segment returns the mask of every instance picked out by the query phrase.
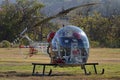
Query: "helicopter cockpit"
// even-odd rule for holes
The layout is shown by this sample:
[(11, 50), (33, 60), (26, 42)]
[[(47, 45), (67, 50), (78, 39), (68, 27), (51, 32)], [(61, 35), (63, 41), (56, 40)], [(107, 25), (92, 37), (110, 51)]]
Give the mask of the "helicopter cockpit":
[(70, 25), (66, 26), (65, 26), (57, 31), (52, 41), (52, 50), (54, 54), (53, 61), (58, 60), (59, 58), (59, 62), (61, 59), (62, 63), (74, 64), (85, 63), (86, 63), (88, 58), (89, 52), (89, 42), (87, 37), (83, 30), (82, 30), (78, 27)]

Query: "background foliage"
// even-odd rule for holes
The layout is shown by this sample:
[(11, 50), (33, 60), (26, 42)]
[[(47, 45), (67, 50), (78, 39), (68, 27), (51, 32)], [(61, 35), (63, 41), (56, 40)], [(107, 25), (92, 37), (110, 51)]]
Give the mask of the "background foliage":
[[(95, 12), (92, 16), (88, 16), (76, 15), (71, 17), (71, 23), (73, 23), (75, 25), (79, 26), (86, 32), (88, 36), (90, 41), (91, 41), (91, 45), (93, 46), (97, 45), (96, 46), (100, 45), (98, 46), (105, 47), (120, 47), (120, 24), (119, 20), (120, 22), (120, 17), (119, 15), (115, 15), (110, 17), (104, 17), (99, 13)], [(94, 45), (92, 44), (96, 44)]]
[[(37, 1), (39, 0), (17, 0), (16, 3), (11, 3), (7, 2), (3, 4), (0, 5), (0, 42), (4, 41), (2, 40), (8, 40), (6, 41), (12, 42), (16, 37), (21, 32), (27, 27), (29, 29), (27, 32), (27, 33), (30, 37), (32, 40), (41, 41), (42, 37), (44, 37), (43, 41), (46, 41), (46, 35), (51, 31), (57, 31), (60, 27), (60, 25), (56, 23), (54, 23), (48, 22), (38, 26), (34, 26), (34, 25), (43, 20), (47, 16), (41, 13), (40, 10), (45, 6), (39, 2)], [(91, 48), (92, 47), (112, 47), (117, 48), (115, 47), (120, 47), (120, 17), (119, 13), (117, 14), (118, 10), (117, 12), (113, 10), (112, 15), (106, 16), (105, 16), (98, 12), (93, 11), (92, 6), (80, 9), (79, 9), (75, 11), (72, 11), (76, 13), (69, 13), (71, 14), (66, 16), (68, 22), (69, 20), (70, 24), (72, 24), (81, 28), (85, 31), (90, 41)], [(42, 31), (42, 35), (41, 33)]]
[(33, 1), (27, 0), (17, 0), (16, 3), (11, 3), (7, 2), (1, 5), (1, 9), (2, 9), (0, 12), (0, 35), (3, 35), (1, 36), (0, 37), (0, 41), (5, 40), (13, 41), (14, 40), (16, 35), (17, 35), (23, 30), (27, 27), (32, 27), (36, 22), (41, 20), (41, 18), (37, 18), (37, 17), (41, 17), (40, 10), (43, 6), (43, 5), (39, 3), (35, 0), (36, 1), (32, 0)]

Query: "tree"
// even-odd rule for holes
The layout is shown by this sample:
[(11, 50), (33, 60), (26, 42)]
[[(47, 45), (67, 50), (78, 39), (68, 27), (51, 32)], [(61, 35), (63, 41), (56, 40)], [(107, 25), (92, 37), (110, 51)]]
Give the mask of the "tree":
[[(41, 17), (44, 15), (40, 14), (40, 9), (44, 6), (36, 0), (17, 0), (16, 3), (11, 3), (7, 2), (3, 4), (1, 4), (1, 8), (2, 10), (0, 12), (0, 35), (3, 35), (1, 36), (0, 37), (0, 41), (5, 40), (12, 41), (14, 40), (16, 35), (17, 35), (23, 30), (25, 29), (23, 28), (29, 27), (27, 28), (31, 27), (42, 19)], [(38, 29), (39, 27), (34, 28), (36, 29), (32, 28), (33, 32), (35, 30), (40, 30)]]
[(91, 42), (99, 42), (100, 46), (103, 47), (120, 47), (120, 36), (119, 31), (120, 33), (120, 29), (119, 25), (120, 25), (119, 19), (120, 21), (120, 16), (116, 15), (117, 16), (113, 16), (109, 18), (101, 16), (100, 14), (95, 12), (92, 16), (83, 17), (82, 15), (78, 16), (80, 15), (74, 15), (74, 19), (72, 16), (71, 19), (72, 17), (71, 22), (75, 25), (80, 26), (87, 34)]

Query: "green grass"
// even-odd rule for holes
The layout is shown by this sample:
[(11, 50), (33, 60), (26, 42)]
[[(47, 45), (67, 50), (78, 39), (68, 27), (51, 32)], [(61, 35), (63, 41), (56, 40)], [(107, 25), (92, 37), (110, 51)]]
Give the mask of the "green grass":
[[(102, 80), (100, 79), (107, 80), (120, 80), (120, 49), (116, 49), (102, 48), (95, 48), (90, 50), (90, 55), (88, 61), (89, 62), (97, 62), (100, 64), (96, 66), (98, 71), (98, 75), (95, 75), (92, 66), (86, 66), (88, 71), (89, 71), (93, 74), (91, 75), (84, 75), (83, 69), (82, 71), (80, 67), (67, 67), (63, 68), (59, 67), (48, 67), (46, 68), (46, 72), (47, 72), (51, 69), (53, 69), (53, 76), (49, 77), (48, 76), (44, 77), (41, 77), (31, 76), (32, 72), (32, 67), (33, 69), (32, 63), (31, 65), (32, 62), (49, 63), (49, 57), (46, 55), (41, 55), (43, 54), (33, 56), (33, 57), (26, 59), (25, 59), (19, 54), (18, 53), (18, 49), (6, 49), (2, 48), (4, 49), (0, 49), (0, 80), (22, 80), (20, 79), (27, 80), (31, 80), (35, 79), (37, 80), (41, 79), (46, 80), (67, 80), (65, 79), (74, 80)], [(36, 71), (38, 72), (42, 72), (42, 66), (37, 66)], [(102, 68), (106, 69), (105, 70), (105, 73), (102, 75), (100, 75)]]

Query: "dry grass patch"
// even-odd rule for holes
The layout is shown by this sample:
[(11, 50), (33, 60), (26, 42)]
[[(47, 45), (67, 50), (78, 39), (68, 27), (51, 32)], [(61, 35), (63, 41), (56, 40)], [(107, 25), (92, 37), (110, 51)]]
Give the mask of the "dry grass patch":
[[(48, 63), (50, 62), (50, 59), (48, 55), (44, 54), (39, 54), (35, 55), (32, 57), (25, 59), (23, 55), (21, 55), (18, 48), (11, 48), (7, 49), (3, 48), (0, 48), (0, 80), (33, 80), (65, 80), (69, 79), (67, 80), (120, 80), (120, 49), (101, 48), (94, 48), (90, 49), (90, 53), (89, 57), (88, 62), (97, 62), (101, 65), (97, 66), (98, 72), (101, 72), (101, 69), (104, 68), (105, 68), (105, 74), (103, 75), (97, 75), (93, 74), (88, 76), (84, 75), (84, 73), (80, 68), (80, 67), (61, 68), (59, 67), (55, 68), (53, 67), (47, 67), (47, 71), (51, 68), (53, 69), (53, 75), (49, 77), (50, 76), (44, 76), (46, 77), (40, 76), (31, 76), (32, 71), (32, 67), (34, 67), (30, 64), (33, 62)], [(23, 49), (25, 50), (21, 50), (26, 54), (28, 51), (27, 49)], [(92, 68), (88, 66), (87, 68), (93, 73)], [(39, 71), (43, 68), (38, 66), (38, 71)]]

